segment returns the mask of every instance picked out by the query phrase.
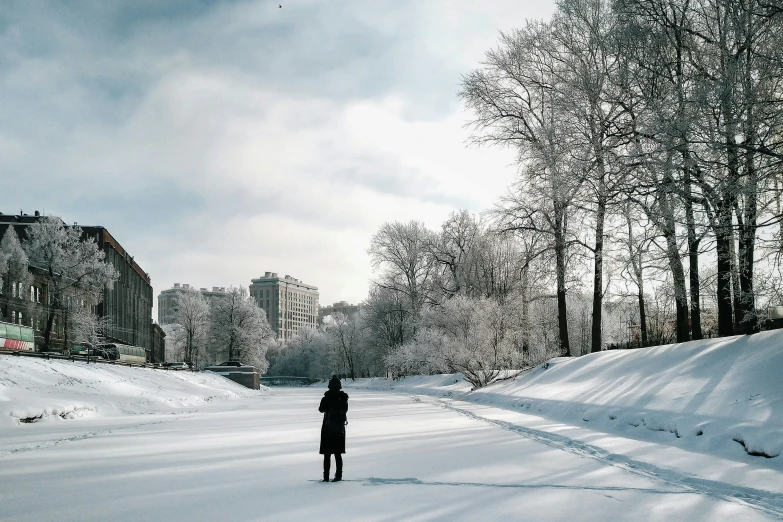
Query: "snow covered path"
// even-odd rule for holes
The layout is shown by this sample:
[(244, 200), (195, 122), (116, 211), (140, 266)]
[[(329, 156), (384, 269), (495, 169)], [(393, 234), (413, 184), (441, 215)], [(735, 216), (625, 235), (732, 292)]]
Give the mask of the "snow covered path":
[(396, 394), (348, 390), (351, 396), (344, 483), (319, 483), (321, 460), (317, 453), (320, 417), (316, 409), (322, 389), (275, 388), (270, 396), (215, 401), (180, 409), (177, 413), (128, 414), (19, 425), (0, 440), (0, 521), (125, 520), (303, 520), (331, 518), (350, 520), (713, 520), (771, 520), (783, 518), (782, 495), (758, 485), (743, 487), (716, 480), (700, 479), (665, 465), (621, 455), (570, 437), (567, 427), (522, 413), (461, 402)]

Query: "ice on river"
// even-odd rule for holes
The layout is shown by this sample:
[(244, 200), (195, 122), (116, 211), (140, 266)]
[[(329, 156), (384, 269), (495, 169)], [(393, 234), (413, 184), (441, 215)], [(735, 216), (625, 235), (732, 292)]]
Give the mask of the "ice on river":
[[(725, 520), (765, 520), (780, 516), (783, 510), (670, 480), (663, 476), (575, 448), (532, 438), (441, 404), (432, 399), (364, 391), (352, 391), (344, 483), (319, 483), (321, 460), (317, 453), (320, 419), (316, 410), (321, 390), (311, 389), (276, 389), (270, 395), (204, 404), (181, 413), (81, 419), (80, 430), (48, 430), (45, 440), (37, 436), (31, 445), (2, 443), (0, 474), (0, 519), (9, 521), (124, 520), (307, 520), (339, 518), (346, 520)], [(523, 414), (515, 413), (502, 422), (525, 422)], [(73, 426), (62, 420), (49, 426)], [(32, 432), (36, 424), (19, 427)]]

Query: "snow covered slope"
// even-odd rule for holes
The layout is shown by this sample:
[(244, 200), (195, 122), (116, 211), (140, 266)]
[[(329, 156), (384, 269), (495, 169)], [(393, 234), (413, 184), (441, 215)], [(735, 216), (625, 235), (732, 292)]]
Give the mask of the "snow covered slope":
[(783, 331), (691, 342), (636, 350), (607, 351), (578, 358), (560, 358), (506, 380), (473, 392), (459, 375), (411, 377), (396, 381), (372, 379), (358, 381), (350, 386), (442, 396), (521, 411), (593, 430), (678, 446), (703, 453), (765, 460), (768, 467), (783, 469), (783, 391)]
[(24, 422), (36, 422), (57, 421), (85, 417), (131, 414), (169, 413), (179, 408), (201, 404), (217, 398), (250, 397), (265, 393), (267, 389), (257, 391), (246, 388), (216, 374), (161, 370), (58, 360), (47, 360), (22, 357), (0, 356), (0, 430)]

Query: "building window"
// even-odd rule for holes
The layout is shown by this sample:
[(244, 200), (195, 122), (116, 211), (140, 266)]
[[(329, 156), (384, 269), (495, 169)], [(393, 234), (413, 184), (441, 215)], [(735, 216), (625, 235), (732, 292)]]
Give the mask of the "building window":
[(35, 302), (35, 287), (31, 285), (30, 288), (30, 300), (33, 302)]
[(11, 317), (12, 321), (11, 320), (12, 324), (16, 324), (17, 317), (17, 313), (16, 311), (12, 311)]

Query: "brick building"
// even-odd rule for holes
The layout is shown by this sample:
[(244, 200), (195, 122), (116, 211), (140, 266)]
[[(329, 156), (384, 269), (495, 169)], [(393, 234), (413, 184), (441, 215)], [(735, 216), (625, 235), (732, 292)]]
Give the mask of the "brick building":
[[(109, 318), (108, 338), (112, 341), (144, 347), (147, 352), (148, 360), (153, 360), (152, 289), (150, 277), (136, 262), (133, 258), (103, 226), (85, 226), (81, 229), (85, 237), (93, 238), (105, 255), (105, 261), (112, 264), (120, 275), (111, 290), (103, 289), (101, 302), (94, 306), (97, 316)], [(0, 303), (0, 313), (12, 319), (14, 310), (22, 313), (21, 322), (16, 315), (17, 324), (24, 324), (35, 329), (36, 350), (42, 345), (46, 314), (46, 305), (49, 301), (46, 280), (37, 272), (35, 267), (30, 267), (34, 278), (30, 289), (23, 289), (21, 299), (18, 295), (4, 296)], [(31, 216), (26, 214), (12, 215), (0, 213), (0, 238), (8, 228), (13, 226), (21, 241), (27, 236), (27, 228), (42, 217), (37, 211)], [(59, 315), (55, 317), (51, 338), (52, 349), (60, 350), (72, 348), (65, 345), (64, 320)]]

